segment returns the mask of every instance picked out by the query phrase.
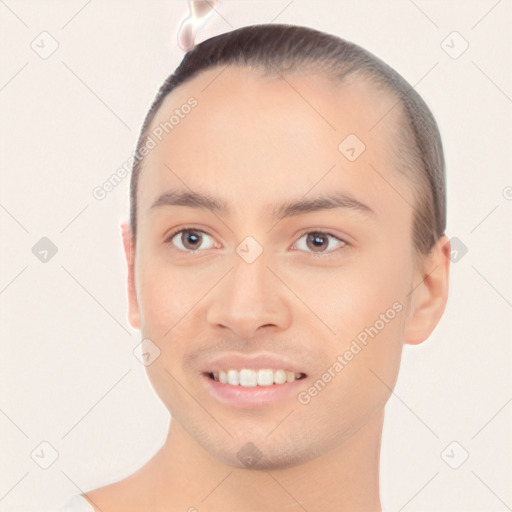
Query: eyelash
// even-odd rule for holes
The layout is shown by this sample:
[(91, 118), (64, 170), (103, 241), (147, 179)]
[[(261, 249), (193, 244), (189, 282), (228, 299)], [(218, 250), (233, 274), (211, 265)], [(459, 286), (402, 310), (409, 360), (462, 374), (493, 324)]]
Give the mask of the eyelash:
[[(297, 240), (299, 240), (305, 235), (313, 233), (323, 235), (334, 238), (338, 241), (343, 243), (343, 245), (337, 249), (322, 253), (309, 252), (315, 257), (328, 257), (337, 254), (338, 251), (351, 245), (346, 241), (331, 233), (318, 230), (308, 230), (301, 233)], [(163, 241), (167, 244), (172, 244), (172, 241), (175, 236), (183, 232), (192, 231), (205, 234), (211, 236), (208, 232), (191, 226), (185, 226), (174, 231)], [(201, 250), (189, 250), (177, 249), (178, 251), (192, 255), (202, 252)]]

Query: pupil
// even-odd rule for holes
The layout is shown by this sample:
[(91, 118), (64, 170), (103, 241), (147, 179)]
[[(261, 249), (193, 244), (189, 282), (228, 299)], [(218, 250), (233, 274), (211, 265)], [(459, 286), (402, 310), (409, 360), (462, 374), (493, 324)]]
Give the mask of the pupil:
[(325, 239), (326, 237), (321, 235), (315, 234), (313, 234), (311, 239), (312, 239), (314, 246), (314, 248), (321, 248), (322, 245), (325, 245)]
[[(196, 238), (195, 243), (197, 246), (197, 242), (199, 239), (198, 235), (193, 233), (194, 232), (188, 232), (190, 233), (185, 233), (185, 238), (187, 239), (186, 243), (188, 243), (188, 239), (192, 238)], [(194, 242), (192, 242), (192, 245), (194, 245)]]

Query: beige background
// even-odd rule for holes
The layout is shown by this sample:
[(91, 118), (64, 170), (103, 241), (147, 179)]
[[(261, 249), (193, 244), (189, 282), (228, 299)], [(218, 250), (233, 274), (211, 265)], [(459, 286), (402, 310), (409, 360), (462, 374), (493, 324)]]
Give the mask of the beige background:
[[(132, 353), (141, 338), (127, 323), (126, 275), (118, 223), (128, 215), (128, 177), (101, 202), (91, 195), (132, 154), (142, 120), (161, 82), (179, 63), (183, 55), (176, 42), (177, 27), (188, 10), (186, 1), (111, 1), (101, 0), (35, 1), (0, 0), (0, 76), (1, 162), (0, 223), (2, 231), (0, 290), (1, 323), (0, 392), (0, 512), (56, 510), (70, 495), (118, 480), (144, 464), (163, 442), (170, 418), (149, 385), (143, 367)], [(446, 153), (448, 189), (448, 236), (460, 238), (469, 251), (452, 266), (450, 297), (445, 315), (428, 342), (416, 347), (406, 347), (399, 382), (388, 404), (382, 451), (381, 494), (385, 511), (503, 511), (512, 509), (511, 258), (512, 181), (510, 152), (512, 129), (511, 0), (433, 1), (421, 0), (383, 1), (223, 0), (218, 13), (198, 35), (197, 42), (239, 26), (272, 21), (305, 25), (339, 35), (368, 49), (397, 69), (426, 99), (440, 125)], [(60, 45), (51, 56), (43, 60), (30, 46), (46, 30)], [(455, 30), (469, 43), (469, 48), (455, 60), (440, 45)], [(59, 250), (46, 264), (32, 254), (32, 247), (45, 235)], [(459, 469), (451, 469), (440, 455), (453, 440), (457, 442), (451, 459), (467, 450), (470, 456)], [(54, 449), (59, 458), (45, 470), (39, 466), (50, 461)]]

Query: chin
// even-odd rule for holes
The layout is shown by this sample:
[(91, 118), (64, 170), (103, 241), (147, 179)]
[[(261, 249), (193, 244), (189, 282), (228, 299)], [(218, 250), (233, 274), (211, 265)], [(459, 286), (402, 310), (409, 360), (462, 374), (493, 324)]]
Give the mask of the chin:
[(246, 435), (244, 440), (216, 443), (212, 446), (205, 446), (203, 441), (203, 447), (213, 458), (226, 465), (236, 468), (254, 470), (271, 470), (282, 469), (302, 464), (322, 454), (324, 452), (311, 446), (304, 446), (304, 439), (291, 442), (288, 436), (288, 443), (284, 442), (282, 438), (270, 441), (263, 436), (260, 440), (250, 441)]

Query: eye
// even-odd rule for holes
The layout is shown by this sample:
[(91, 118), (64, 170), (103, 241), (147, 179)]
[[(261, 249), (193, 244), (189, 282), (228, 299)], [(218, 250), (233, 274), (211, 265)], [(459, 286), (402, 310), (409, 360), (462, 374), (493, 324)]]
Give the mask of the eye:
[[(303, 234), (295, 245), (301, 250), (305, 250), (307, 253), (311, 248), (311, 252), (321, 255), (325, 253), (332, 253), (338, 248), (340, 248), (349, 245), (348, 243), (334, 235), (320, 231), (310, 231)], [(329, 245), (329, 241), (330, 239), (334, 240), (339, 246), (328, 251), (323, 249)], [(305, 242), (301, 243), (302, 238), (306, 238)]]
[[(318, 231), (310, 231), (303, 233), (292, 249), (297, 249), (312, 253), (319, 256), (332, 253), (338, 249), (349, 245), (347, 242), (332, 234), (316, 230)], [(192, 227), (185, 227), (171, 233), (164, 242), (171, 243), (179, 250), (192, 254), (200, 253), (200, 249), (210, 249), (214, 247), (219, 247), (213, 242), (207, 243), (206, 247), (202, 246), (205, 240), (205, 236), (212, 239), (211, 235), (202, 230)], [(324, 250), (329, 244), (332, 239), (338, 247), (328, 250)], [(304, 242), (300, 241), (305, 238)]]
[[(172, 233), (165, 241), (167, 243), (173, 243), (179, 250), (192, 253), (198, 252), (204, 240), (204, 236), (211, 237), (204, 231), (194, 228), (186, 227)], [(216, 244), (212, 243), (206, 247), (201, 247), (204, 249), (210, 249)], [(176, 242), (172, 242), (176, 239)]]

